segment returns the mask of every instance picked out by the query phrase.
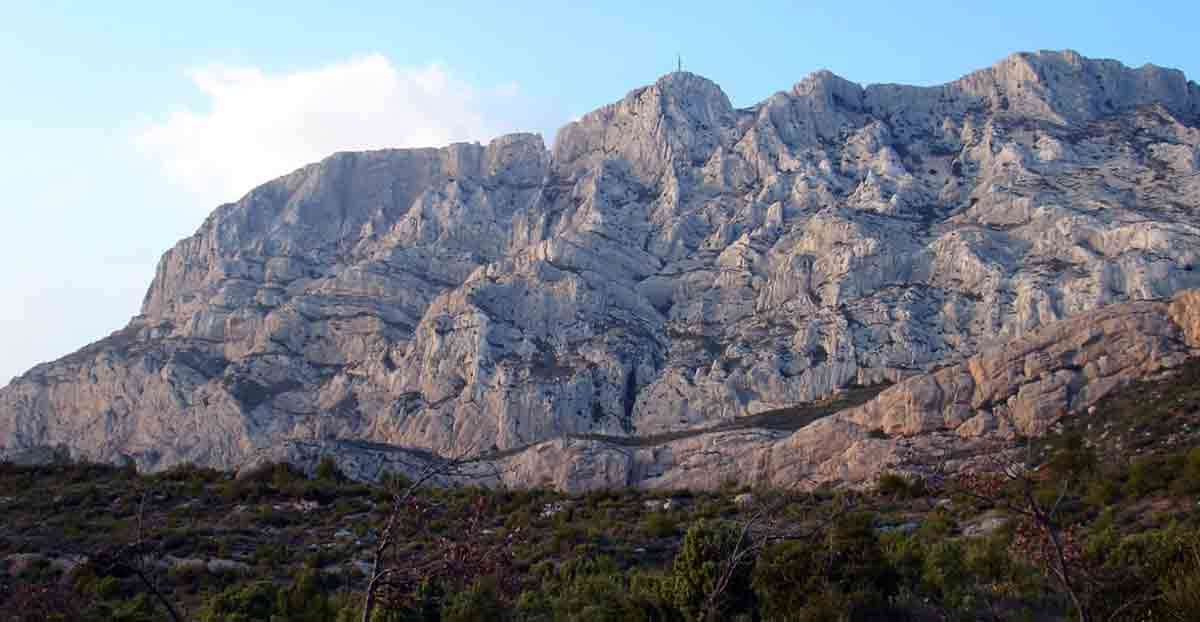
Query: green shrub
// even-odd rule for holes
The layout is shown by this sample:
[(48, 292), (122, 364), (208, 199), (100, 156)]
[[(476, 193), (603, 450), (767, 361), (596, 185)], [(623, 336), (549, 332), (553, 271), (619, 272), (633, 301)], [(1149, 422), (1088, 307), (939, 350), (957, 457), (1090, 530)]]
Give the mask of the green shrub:
[(156, 622), (165, 618), (165, 613), (159, 604), (153, 601), (151, 597), (144, 593), (139, 593), (128, 599), (113, 603), (111, 608), (105, 614), (105, 618), (110, 622)]
[(884, 473), (879, 476), (877, 484), (877, 493), (884, 496), (900, 499), (913, 499), (927, 497), (928, 491), (923, 480), (919, 478), (912, 478), (898, 473)]
[(1183, 459), (1183, 467), (1179, 472), (1179, 474), (1172, 486), (1175, 492), (1182, 494), (1193, 494), (1200, 493), (1200, 446), (1190, 450)]
[(847, 592), (856, 591), (848, 588), (867, 588), (889, 597), (897, 591), (898, 577), (885, 556), (873, 528), (873, 516), (868, 513), (850, 514), (839, 521), (828, 538), (827, 560), (828, 576)]
[(1142, 496), (1165, 489), (1171, 478), (1171, 474), (1168, 470), (1165, 462), (1159, 457), (1151, 456), (1137, 459), (1130, 466), (1128, 478), (1125, 484), (1125, 492), (1132, 496)]
[[(690, 527), (684, 537), (681, 548), (672, 565), (672, 599), (676, 607), (689, 619), (699, 619), (705, 610), (706, 600), (714, 590), (722, 574), (726, 572), (736, 550), (750, 546), (749, 535), (735, 524), (730, 522), (701, 520)], [(753, 595), (750, 587), (754, 561), (747, 557), (738, 561), (731, 570), (731, 576), (723, 593), (712, 604), (718, 619), (724, 619), (753, 609)]]
[(607, 557), (585, 557), (566, 561), (556, 567), (545, 562), (530, 573), (541, 578), (539, 589), (524, 591), (518, 600), (515, 616), (521, 620), (540, 620), (629, 622), (672, 619), (669, 606), (662, 601), (660, 585), (655, 583), (647, 589), (648, 581), (636, 577), (630, 578)]
[(403, 474), (394, 472), (386, 472), (381, 478), (379, 487), (375, 489), (375, 496), (377, 501), (390, 501), (392, 498), (392, 491), (405, 490), (412, 486), (413, 482)]
[(884, 538), (884, 552), (889, 564), (896, 575), (899, 586), (914, 593), (921, 591), (925, 562), (925, 548), (921, 539), (914, 535), (898, 534), (890, 534)]
[(122, 593), (122, 588), (120, 580), (115, 577), (107, 576), (96, 580), (92, 587), (92, 590), (98, 599), (105, 600), (110, 600), (115, 598)]
[(311, 568), (303, 568), (286, 589), (277, 593), (275, 606), (279, 618), (288, 622), (322, 622), (334, 619), (337, 609), (334, 602), (326, 595), (320, 571)]
[(1020, 572), (1008, 551), (1011, 536), (1003, 531), (998, 531), (986, 537), (969, 539), (965, 545), (964, 558), (965, 566), (968, 576), (973, 578), (975, 583), (990, 584), (1010, 583), (1018, 580)]
[(206, 599), (199, 613), (199, 622), (251, 622), (269, 620), (276, 612), (276, 605), (278, 597), (278, 590), (271, 582), (257, 581), (251, 583), (233, 586)]
[[(1087, 564), (1108, 578), (1103, 589), (1094, 595), (1093, 609), (1098, 612), (1115, 611), (1132, 601), (1163, 601), (1163, 607), (1170, 607), (1187, 603), (1187, 591), (1195, 583), (1187, 578), (1200, 572), (1200, 558), (1196, 547), (1200, 537), (1199, 532), (1174, 525), (1163, 529), (1149, 530), (1121, 537), (1111, 528), (1088, 539)], [(1173, 618), (1164, 611), (1162, 615), (1146, 619), (1193, 619), (1189, 618)], [(1194, 615), (1197, 609), (1189, 609), (1187, 615)], [(1175, 605), (1168, 604), (1167, 600), (1173, 601)]]
[(1163, 619), (1184, 622), (1194, 620), (1200, 611), (1200, 543), (1193, 541), (1182, 556), (1160, 580), (1160, 586), (1162, 597), (1158, 607)]
[(677, 535), (679, 522), (678, 518), (671, 513), (667, 512), (659, 512), (655, 511), (645, 516), (639, 526), (639, 531), (643, 536), (656, 539), (671, 537)]
[(278, 491), (288, 490), (292, 487), (305, 481), (304, 475), (291, 465), (287, 463), (278, 463), (273, 466), (271, 474), (271, 484), (274, 489)]
[(1078, 434), (1070, 434), (1061, 439), (1058, 447), (1053, 453), (1047, 463), (1050, 472), (1058, 479), (1075, 478), (1083, 478), (1094, 473), (1099, 463), (1098, 458), (1094, 450), (1087, 446), (1083, 437)]
[(760, 554), (753, 571), (753, 585), (764, 619), (775, 620), (802, 619), (795, 616), (806, 609), (810, 602), (810, 597), (817, 592), (826, 589), (816, 548), (807, 542), (786, 542), (769, 547)]
[(942, 540), (927, 546), (923, 561), (921, 582), (924, 592), (931, 594), (952, 608), (959, 608), (966, 595), (968, 583), (972, 578), (968, 576), (962, 548), (956, 542), (949, 540)]
[[(872, 528), (873, 516), (864, 513), (846, 516), (822, 539), (809, 542), (796, 541), (779, 544), (765, 550), (755, 566), (753, 584), (763, 618), (771, 620), (859, 620), (888, 615), (888, 601), (898, 593), (901, 576), (884, 553)], [(896, 541), (916, 541), (911, 538), (903, 538)], [(919, 562), (909, 560), (913, 567)], [(915, 566), (911, 572), (915, 576), (917, 572)]]
[(502, 600), (495, 579), (490, 577), (479, 581), (469, 588), (451, 597), (442, 612), (441, 621), (446, 622), (496, 622), (511, 619), (511, 613)]
[(162, 481), (201, 484), (201, 485), (219, 481), (223, 475), (215, 469), (199, 467), (191, 463), (180, 463), (154, 476), (155, 479)]
[(1117, 477), (1111, 474), (1107, 476), (1097, 477), (1089, 480), (1085, 491), (1084, 502), (1095, 510), (1101, 510), (1119, 501), (1122, 495), (1122, 489)]
[(927, 514), (917, 530), (917, 534), (924, 540), (929, 541), (939, 540), (950, 536), (955, 530), (955, 522), (952, 516), (941, 508)]
[(562, 552), (568, 552), (585, 539), (585, 532), (583, 528), (577, 525), (565, 524), (561, 524), (554, 527), (548, 542), (552, 550)]
[(286, 563), (288, 559), (288, 551), (284, 546), (275, 544), (262, 543), (257, 545), (253, 554), (253, 560), (255, 564), (270, 567), (277, 567)]
[(733, 502), (731, 498), (721, 495), (704, 499), (698, 499), (694, 511), (694, 517), (705, 520), (719, 520), (728, 517), (735, 516), (738, 512), (738, 508)]
[(346, 478), (337, 465), (336, 460), (331, 456), (327, 455), (322, 457), (317, 466), (315, 472), (316, 479), (329, 482), (340, 482), (345, 480)]

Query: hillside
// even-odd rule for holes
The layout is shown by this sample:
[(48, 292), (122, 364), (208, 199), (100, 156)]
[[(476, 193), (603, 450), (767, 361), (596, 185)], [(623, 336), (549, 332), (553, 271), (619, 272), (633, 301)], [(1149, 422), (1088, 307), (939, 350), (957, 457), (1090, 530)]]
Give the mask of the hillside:
[[(647, 492), (629, 488), (569, 495), (549, 490), (497, 490), (471, 487), (421, 488), (417, 495), (395, 567), (421, 570), (430, 582), (392, 591), (381, 607), (396, 619), (497, 620), (694, 619), (698, 592), (674, 588), (705, 559), (719, 563), (732, 553), (728, 543), (698, 550), (692, 540), (758, 519), (753, 537), (778, 539), (753, 553), (721, 602), (721, 620), (758, 613), (766, 620), (1074, 619), (1069, 596), (1028, 541), (1028, 519), (1008, 508), (1019, 487), (982, 501), (958, 480), (907, 479), (888, 474), (861, 493), (809, 495), (728, 485), (712, 491)], [(267, 465), (241, 478), (185, 466), (150, 476), (104, 465), (61, 464), (41, 467), (0, 466), (0, 620), (21, 620), (162, 620), (165, 611), (133, 574), (112, 564), (111, 552), (136, 541), (140, 530), (148, 573), (185, 620), (354, 620), (396, 486), (354, 484), (327, 465), (309, 479), (284, 465)], [(1127, 386), (1097, 403), (1090, 414), (1071, 416), (1024, 455), (1038, 496), (1058, 497), (1055, 532), (1070, 535), (1077, 589), (1094, 620), (1192, 620), (1196, 605), (1200, 531), (1200, 359), (1192, 359), (1169, 375)], [(448, 551), (460, 556), (467, 566), (443, 565)]]

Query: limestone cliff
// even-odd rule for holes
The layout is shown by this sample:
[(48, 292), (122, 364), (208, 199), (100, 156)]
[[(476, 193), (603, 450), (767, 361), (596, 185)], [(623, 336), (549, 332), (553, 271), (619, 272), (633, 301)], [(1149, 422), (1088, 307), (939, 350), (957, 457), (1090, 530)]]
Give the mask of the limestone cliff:
[[(609, 465), (628, 462), (632, 480), (649, 480), (662, 461), (619, 451), (572, 453), (580, 435), (635, 437), (709, 427), (767, 410), (827, 397), (845, 385), (893, 381), (965, 361), (978, 352), (1112, 303), (1163, 299), (1200, 283), (1200, 88), (1175, 70), (1083, 58), (1071, 51), (1013, 55), (992, 67), (939, 87), (860, 86), (822, 71), (748, 109), (735, 109), (718, 86), (696, 75), (675, 72), (563, 127), (549, 152), (538, 135), (509, 135), (482, 145), (338, 154), (257, 188), (235, 203), (219, 207), (197, 232), (164, 254), (140, 314), (123, 330), (63, 359), (36, 367), (0, 392), (0, 452), (6, 456), (57, 444), (94, 460), (130, 459), (151, 470), (186, 461), (227, 468), (286, 445), (367, 441), (445, 453), (539, 447), (543, 461), (529, 471), (610, 473)], [(966, 413), (889, 410), (821, 420), (828, 433), (858, 440), (866, 417), (880, 417), (883, 434), (910, 428), (933, 416), (947, 429)], [(983, 392), (992, 370), (933, 381), (940, 392)], [(755, 451), (753, 461), (772, 478), (790, 476), (790, 462)], [(1050, 380), (1037, 390), (1073, 401), (1071, 380)], [(806, 446), (803, 429), (784, 440), (801, 453), (833, 450)], [(854, 470), (848, 448), (822, 469)], [(903, 448), (863, 443), (855, 451), (876, 456)], [(1043, 411), (1013, 411), (1035, 431)], [(680, 443), (717, 443), (719, 436), (702, 435)], [(770, 436), (778, 433), (741, 429), (723, 434)], [(695, 455), (719, 455), (725, 449), (705, 444)]]
[[(904, 380), (859, 406), (815, 418), (790, 434), (765, 425), (680, 432), (666, 436), (630, 438), (593, 435), (558, 438), (496, 455), (472, 464), (465, 481), (523, 487), (550, 486), (569, 491), (619, 487), (712, 489), (730, 481), (745, 485), (810, 488), (824, 484), (871, 485), (882, 472), (950, 474), (979, 466), (994, 467), (994, 459), (1016, 448), (1018, 438), (1041, 435), (1067, 413), (1089, 413), (1099, 400), (1133, 381), (1170, 373), (1183, 362), (1200, 354), (1200, 323), (1200, 290), (1186, 290), (1170, 301), (1148, 301), (1110, 305), (1041, 327), (1007, 343), (986, 348), (966, 361)], [(429, 462), (426, 453), (352, 441), (289, 440), (260, 450), (244, 468), (284, 460), (313, 471), (323, 456), (333, 456), (343, 471), (356, 479), (374, 480), (391, 471), (414, 475)]]

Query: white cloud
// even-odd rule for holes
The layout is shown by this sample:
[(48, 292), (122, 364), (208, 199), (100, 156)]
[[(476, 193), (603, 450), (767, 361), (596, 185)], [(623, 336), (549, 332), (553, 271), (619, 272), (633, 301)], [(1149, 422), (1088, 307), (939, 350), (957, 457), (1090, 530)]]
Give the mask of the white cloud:
[(268, 73), (253, 67), (210, 67), (190, 72), (191, 80), (207, 99), (207, 110), (178, 110), (134, 135), (135, 144), (143, 153), (159, 162), (169, 178), (196, 193), (219, 200), (232, 200), (256, 185), (340, 150), (439, 146), (458, 141), (485, 141), (509, 131), (536, 131), (547, 124), (547, 115), (536, 119), (538, 107), (525, 100), (517, 83), (509, 82), (485, 89), (473, 86), (438, 64), (414, 68), (398, 67), (382, 55), (374, 54), (322, 67), (288, 73)]

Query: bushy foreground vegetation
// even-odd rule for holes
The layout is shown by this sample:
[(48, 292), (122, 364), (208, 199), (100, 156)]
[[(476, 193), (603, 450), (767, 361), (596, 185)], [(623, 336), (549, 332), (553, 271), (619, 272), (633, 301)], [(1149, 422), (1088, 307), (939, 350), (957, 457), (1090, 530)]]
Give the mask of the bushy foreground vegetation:
[[(397, 481), (371, 486), (347, 481), (327, 462), (310, 478), (278, 464), (242, 478), (186, 466), (153, 476), (89, 463), (0, 469), (0, 620), (119, 620), (279, 621), (360, 620), (367, 585), (378, 578), (373, 621), (569, 620), (1198, 620), (1200, 610), (1200, 449), (1186, 433), (1200, 416), (1196, 387), (1165, 383), (1138, 385), (1136, 406), (1125, 392), (1091, 415), (1067, 422), (1060, 433), (1030, 448), (1031, 467), (937, 480), (886, 474), (871, 492), (823, 491), (807, 494), (733, 488), (703, 493), (624, 490), (565, 495), (543, 490), (431, 489)], [(1177, 426), (1158, 443), (1144, 443), (1137, 412), (1114, 420), (1111, 409), (1164, 410)]]

